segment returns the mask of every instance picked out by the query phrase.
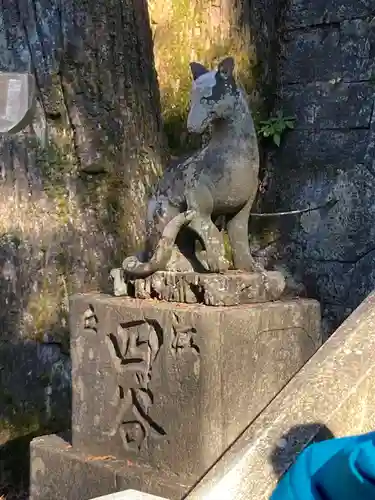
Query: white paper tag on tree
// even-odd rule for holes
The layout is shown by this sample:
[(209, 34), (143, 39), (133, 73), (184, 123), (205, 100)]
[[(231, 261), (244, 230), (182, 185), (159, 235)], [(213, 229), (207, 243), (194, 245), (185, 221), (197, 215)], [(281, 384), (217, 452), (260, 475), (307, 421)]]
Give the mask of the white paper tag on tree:
[(4, 119), (11, 121), (17, 121), (21, 118), (20, 116), (21, 94), (22, 86), (27, 84), (27, 79), (15, 79), (11, 78), (8, 82), (7, 103), (6, 102), (5, 114)]
[(19, 132), (32, 123), (34, 115), (35, 105), (35, 83), (34, 78), (31, 74), (25, 73), (12, 73), (0, 72), (0, 134), (15, 133)]

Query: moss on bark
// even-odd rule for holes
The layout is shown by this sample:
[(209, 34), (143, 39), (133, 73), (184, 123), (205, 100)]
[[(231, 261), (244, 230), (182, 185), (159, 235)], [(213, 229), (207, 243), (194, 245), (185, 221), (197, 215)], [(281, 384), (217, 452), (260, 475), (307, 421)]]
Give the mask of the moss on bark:
[(236, 59), (237, 76), (252, 99), (253, 107), (257, 102), (257, 97), (254, 91), (255, 87), (254, 71), (257, 67), (256, 56), (248, 26), (240, 25), (239, 18), (244, 7), (242, 5), (236, 10), (227, 7), (225, 0), (218, 1), (180, 0), (149, 0), (149, 9), (153, 29), (155, 49), (155, 59), (161, 94), (163, 118), (170, 147), (175, 155), (187, 150), (197, 145), (197, 140), (186, 133), (186, 121), (188, 110), (191, 79), (189, 65), (190, 61), (198, 61), (210, 67), (226, 56), (231, 55)]

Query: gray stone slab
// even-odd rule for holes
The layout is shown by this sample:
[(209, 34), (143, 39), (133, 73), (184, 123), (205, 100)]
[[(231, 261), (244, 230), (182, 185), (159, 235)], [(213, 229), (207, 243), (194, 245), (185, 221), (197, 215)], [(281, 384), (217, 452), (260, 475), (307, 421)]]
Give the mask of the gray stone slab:
[(312, 441), (373, 431), (375, 426), (375, 398), (373, 388), (375, 381), (375, 296), (373, 292), (360, 306), (340, 327), (262, 413), (249, 427), (188, 496), (185, 500), (219, 499), (222, 491), (226, 492), (225, 500), (268, 500), (279, 478), (291, 465), (300, 451)]
[(309, 26), (318, 25), (326, 23), (335, 23), (347, 19), (358, 18), (367, 16), (372, 14), (374, 9), (372, 0), (291, 0), (287, 8), (285, 23), (288, 28), (295, 28), (303, 26)]
[(228, 271), (226, 274), (186, 272), (159, 271), (144, 279), (127, 280), (122, 269), (112, 269), (111, 274), (113, 279), (114, 291), (114, 296), (128, 296), (134, 298), (148, 299), (153, 298), (167, 301), (185, 303), (199, 303), (214, 306), (229, 306), (272, 301), (280, 298), (285, 288), (285, 279), (281, 273), (276, 271), (268, 271), (264, 273), (250, 273), (239, 271)]
[(340, 38), (340, 31), (338, 27), (322, 27), (320, 28), (314, 28), (308, 31), (294, 31), (286, 33), (282, 49), (282, 59), (280, 63), (280, 76), (283, 83), (300, 83), (320, 81), (325, 81), (340, 78), (342, 75), (342, 68)]
[(375, 32), (374, 21), (369, 19), (354, 19), (356, 20), (344, 21), (341, 25), (341, 44), (343, 68), (343, 76), (347, 81), (364, 80), (371, 80), (372, 84), (372, 88), (374, 88), (375, 70)]
[(61, 353), (60, 346), (31, 341), (23, 342), (0, 342), (0, 436), (7, 434), (7, 428), (12, 427), (14, 432), (24, 433), (30, 427), (32, 431), (45, 428), (52, 425), (63, 429), (70, 425), (71, 415), (71, 394), (70, 361), (69, 357)]
[(371, 120), (370, 130), (368, 138), (367, 147), (364, 160), (364, 163), (371, 173), (375, 176), (375, 113), (373, 110), (372, 122)]
[[(334, 130), (295, 130), (288, 133), (287, 139), (282, 145), (279, 151), (281, 155), (277, 157), (277, 169), (275, 173), (278, 178), (273, 185), (278, 190), (286, 189), (296, 191), (300, 188), (304, 179), (314, 173), (318, 177), (327, 177), (332, 174), (331, 169), (345, 171), (351, 169), (356, 165), (363, 163), (366, 153), (370, 130), (362, 130), (338, 131)], [(284, 196), (284, 205), (290, 209), (290, 200)], [(307, 200), (302, 208), (306, 208)], [(310, 186), (305, 187), (308, 191)], [(320, 203), (315, 199), (316, 204)]]
[(30, 500), (52, 500), (56, 499), (79, 500), (87, 500), (93, 497), (116, 491), (115, 474), (113, 468), (104, 461), (89, 461), (82, 455), (75, 453), (72, 449), (71, 445), (55, 435), (36, 438), (31, 442), (30, 451)]
[(320, 82), (303, 85), (291, 85), (284, 88), (281, 94), (282, 105), (285, 114), (296, 116), (296, 128), (301, 129), (314, 128), (318, 129), (353, 128), (364, 128), (369, 127), (374, 103), (374, 85), (370, 83), (343, 83)]
[(73, 379), (73, 446), (93, 455), (113, 455), (120, 458), (147, 462), (151, 466), (174, 472), (182, 477), (197, 478), (212, 464), (312, 355), (321, 343), (319, 304), (313, 300), (292, 300), (244, 306), (216, 307), (114, 297), (97, 294), (80, 294), (72, 298), (70, 306), (71, 316), (71, 344)]
[(86, 500), (116, 492), (129, 488), (166, 496), (171, 500), (179, 500), (192, 484), (180, 484), (177, 478), (166, 472), (152, 470), (148, 467), (140, 467), (129, 461), (116, 460), (111, 456), (94, 456), (75, 451), (70, 444), (56, 435), (50, 435), (37, 438), (32, 441), (30, 449), (30, 500)]
[(367, 149), (371, 142), (372, 130), (329, 131), (306, 131), (292, 131), (282, 149), (282, 157), (278, 159), (272, 177), (272, 184), (266, 195), (270, 204), (262, 210), (269, 212), (282, 211), (327, 205), (328, 200), (334, 200), (335, 204), (300, 216), (279, 218), (277, 226), (280, 236), (280, 244), (277, 250), (279, 260), (305, 285), (307, 295), (321, 298), (325, 331), (330, 333), (352, 312), (374, 287), (375, 281), (374, 265), (375, 261), (375, 250), (374, 246), (375, 230), (374, 226), (375, 206), (374, 201), (375, 171), (366, 155), (370, 153)]

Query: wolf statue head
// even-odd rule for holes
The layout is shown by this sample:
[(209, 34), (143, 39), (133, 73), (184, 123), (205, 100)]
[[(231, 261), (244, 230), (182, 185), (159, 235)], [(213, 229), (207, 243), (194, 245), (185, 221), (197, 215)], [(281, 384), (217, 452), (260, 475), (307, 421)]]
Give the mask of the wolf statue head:
[(188, 131), (200, 134), (204, 132), (209, 125), (215, 120), (220, 119), (229, 119), (233, 113), (234, 108), (238, 100), (240, 91), (237, 86), (233, 75), (234, 67), (234, 60), (231, 56), (221, 61), (218, 66), (217, 70), (209, 70), (199, 63), (193, 62), (189, 65), (192, 72), (193, 80), (190, 98), (190, 109), (187, 122)]

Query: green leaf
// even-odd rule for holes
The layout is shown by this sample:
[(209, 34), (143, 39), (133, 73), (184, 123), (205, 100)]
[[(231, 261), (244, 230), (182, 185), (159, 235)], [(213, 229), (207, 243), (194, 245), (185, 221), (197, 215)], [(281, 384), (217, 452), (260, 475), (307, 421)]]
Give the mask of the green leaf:
[(294, 129), (295, 124), (293, 123), (295, 122), (290, 121), (286, 121), (285, 123), (286, 127), (290, 129)]
[(285, 127), (284, 123), (276, 123), (274, 129), (275, 133), (279, 134), (283, 132), (285, 128)]
[(273, 140), (277, 147), (278, 146), (279, 148), (281, 140), (281, 136), (279, 134), (275, 134), (273, 137)]

